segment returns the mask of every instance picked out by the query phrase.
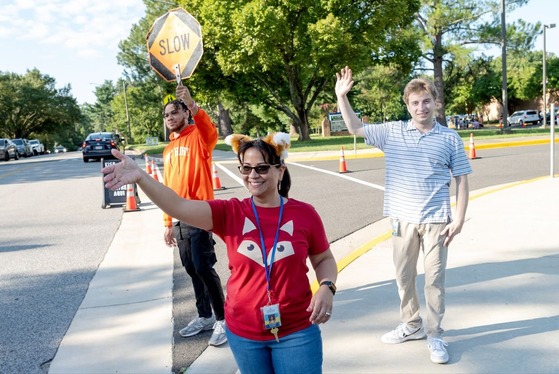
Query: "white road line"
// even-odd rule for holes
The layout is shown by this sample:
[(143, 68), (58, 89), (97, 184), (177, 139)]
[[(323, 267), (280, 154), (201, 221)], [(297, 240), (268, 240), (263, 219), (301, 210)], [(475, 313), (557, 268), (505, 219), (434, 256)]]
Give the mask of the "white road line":
[(348, 180), (373, 188), (384, 191), (385, 189), (384, 187), (379, 185), (367, 182), (364, 181), (359, 179), (348, 176), (347, 175), (334, 172), (327, 170), (317, 168), (310, 166), (305, 165), (294, 162), (286, 162), (289, 164), (316, 171), (328, 174), (342, 178)]
[[(376, 184), (371, 183), (355, 178), (342, 174), (322, 169), (317, 168), (312, 166), (309, 166), (294, 162), (287, 162), (288, 164), (293, 165), (304, 168), (332, 175), (338, 177), (373, 188), (384, 191), (385, 189), (384, 187)], [(236, 174), (232, 172), (219, 163), (215, 163), (217, 167), (218, 167), (242, 186), (244, 186), (242, 179)]]

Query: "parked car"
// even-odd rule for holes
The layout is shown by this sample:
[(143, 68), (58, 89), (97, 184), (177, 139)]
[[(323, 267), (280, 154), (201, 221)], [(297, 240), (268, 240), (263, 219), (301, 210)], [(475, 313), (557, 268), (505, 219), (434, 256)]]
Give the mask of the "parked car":
[(63, 153), (67, 152), (67, 148), (61, 145), (58, 145), (54, 147), (54, 153)]
[(9, 161), (12, 158), (16, 160), (20, 159), (19, 158), (19, 154), (16, 146), (10, 139), (0, 138), (0, 155), (5, 161)]
[(100, 160), (102, 158), (113, 158), (111, 151), (113, 148), (123, 152), (123, 140), (120, 135), (113, 132), (98, 132), (96, 133), (92, 133), (87, 136), (82, 145), (83, 161), (87, 162), (92, 159)]
[(34, 140), (29, 140), (29, 144), (31, 145), (34, 155), (44, 154), (45, 152), (45, 148), (43, 144), (37, 139), (32, 139)]
[(16, 145), (18, 152), (20, 156), (29, 157), (33, 155), (33, 151), (32, 148), (27, 139), (19, 138), (15, 139), (12, 139), (12, 142)]
[[(547, 111), (546, 116), (546, 123), (549, 124), (551, 120), (550, 111)], [(554, 114), (556, 118), (559, 114), (559, 107), (556, 107), (554, 110)], [(543, 121), (543, 112), (540, 112), (540, 116), (542, 119)]]
[(539, 124), (541, 119), (539, 114), (537, 110), (520, 110), (522, 111), (517, 111), (513, 113), (509, 118), (508, 116), (508, 122), (509, 126), (513, 125), (517, 125), (524, 126), (529, 123), (534, 124)]

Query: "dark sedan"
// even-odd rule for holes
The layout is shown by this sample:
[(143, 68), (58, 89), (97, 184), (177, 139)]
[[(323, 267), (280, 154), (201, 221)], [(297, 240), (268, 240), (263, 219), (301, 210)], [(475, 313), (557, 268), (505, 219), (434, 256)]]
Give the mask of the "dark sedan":
[(97, 133), (92, 133), (88, 135), (82, 145), (83, 161), (87, 163), (90, 159), (99, 160), (102, 158), (114, 158), (111, 153), (111, 149), (124, 150), (122, 145), (123, 141), (118, 134), (111, 132), (99, 132)]

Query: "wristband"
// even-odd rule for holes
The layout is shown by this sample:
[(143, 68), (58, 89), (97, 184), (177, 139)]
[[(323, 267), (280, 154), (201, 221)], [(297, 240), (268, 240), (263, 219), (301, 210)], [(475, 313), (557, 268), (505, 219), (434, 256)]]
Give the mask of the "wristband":
[(334, 283), (335, 282), (329, 281), (328, 280), (320, 283), (320, 286), (322, 286), (324, 285), (328, 287), (334, 296), (335, 294), (337, 289)]
[(188, 104), (187, 107), (190, 110), (188, 111), (192, 111), (195, 107), (196, 109), (197, 105), (195, 101), (193, 99), (193, 104), (189, 106)]

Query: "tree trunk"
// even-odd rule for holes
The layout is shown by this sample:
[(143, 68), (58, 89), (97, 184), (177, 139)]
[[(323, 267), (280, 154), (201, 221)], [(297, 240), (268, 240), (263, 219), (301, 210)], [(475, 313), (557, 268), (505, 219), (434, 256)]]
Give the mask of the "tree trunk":
[(442, 34), (437, 34), (435, 37), (434, 53), (433, 57), (434, 75), (434, 83), (439, 95), (437, 101), (436, 118), (439, 123), (444, 126), (448, 126), (446, 121), (445, 108), (444, 82), (443, 77), (443, 61), (444, 51), (442, 47)]
[(299, 138), (299, 140), (304, 141), (306, 141), (310, 140), (310, 136), (308, 124), (304, 125), (306, 126), (301, 126), (301, 132)]
[(304, 109), (296, 108), (298, 116), (297, 120), (293, 123), (298, 129), (299, 136), (298, 140), (301, 141), (306, 141), (310, 140), (310, 136), (308, 122), (308, 117), (307, 113)]
[(299, 136), (299, 132), (297, 126), (296, 127), (292, 120), (290, 124), (290, 128), (289, 132), (290, 136), (295, 136), (295, 135)]
[(298, 72), (299, 68), (294, 68), (290, 67), (288, 70), (288, 79), (292, 104), (295, 110), (296, 118), (293, 118), (293, 123), (298, 129), (299, 136), (298, 141), (305, 141), (310, 140), (308, 121), (308, 114), (305, 109), (306, 101), (301, 85)]
[(229, 110), (224, 108), (221, 102), (217, 104), (218, 114), (218, 131), (220, 137), (225, 137), (233, 133), (232, 124), (231, 119), (229, 114)]

